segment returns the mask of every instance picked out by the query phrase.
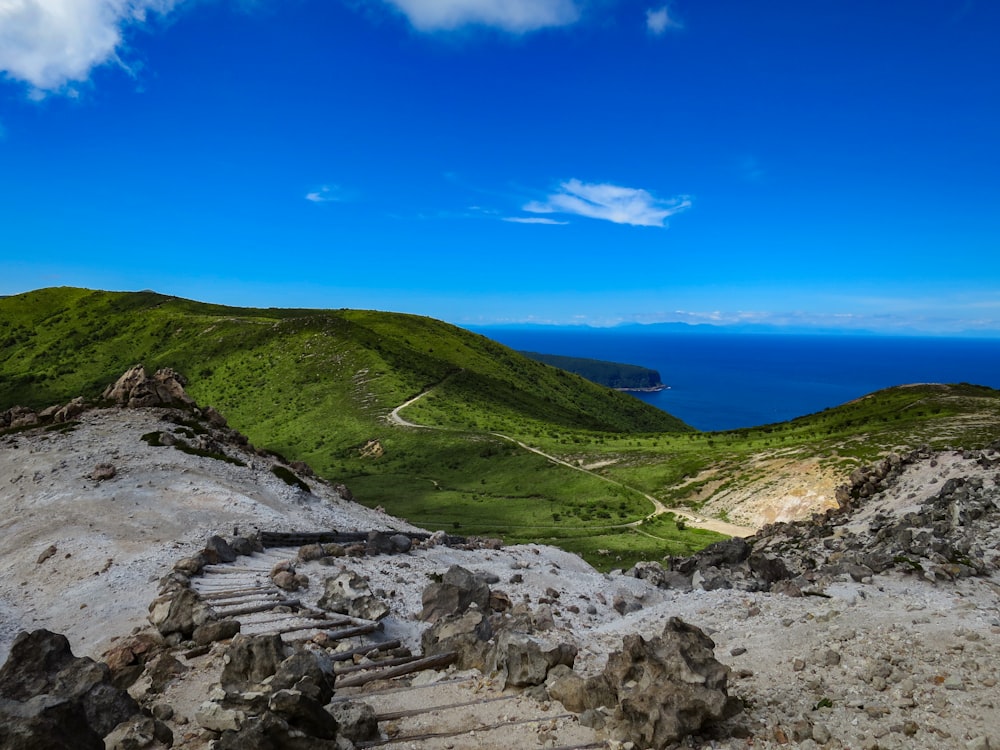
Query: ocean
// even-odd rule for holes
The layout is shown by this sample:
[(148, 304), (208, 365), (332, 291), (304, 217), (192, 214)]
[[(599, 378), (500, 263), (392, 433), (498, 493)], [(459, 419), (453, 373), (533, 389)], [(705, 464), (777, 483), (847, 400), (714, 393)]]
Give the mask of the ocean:
[(985, 339), (843, 335), (786, 335), (707, 333), (659, 333), (597, 329), (548, 328), (528, 329), (484, 327), (474, 330), (517, 350), (599, 359), (644, 366), (658, 371), (669, 390), (633, 395), (701, 430), (710, 431), (755, 426), (782, 421), (823, 410), (889, 386), (930, 382), (953, 383), (963, 382), (1000, 388), (1000, 340)]

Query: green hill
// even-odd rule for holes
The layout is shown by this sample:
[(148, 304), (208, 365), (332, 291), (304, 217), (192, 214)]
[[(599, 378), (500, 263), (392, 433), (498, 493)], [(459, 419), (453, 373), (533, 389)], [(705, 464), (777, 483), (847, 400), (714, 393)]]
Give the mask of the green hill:
[(542, 362), (578, 375), (598, 384), (615, 389), (644, 390), (663, 388), (659, 371), (640, 366), (592, 359), (523, 351), (523, 355), (536, 361)]
[(679, 420), (641, 402), (532, 361), (487, 338), (430, 318), (372, 311), (261, 309), (235, 308), (199, 303), (149, 292), (119, 293), (60, 288), (40, 290), (0, 300), (0, 404), (46, 405), (77, 394), (95, 396), (108, 381), (132, 363), (142, 362), (151, 368), (170, 366), (189, 376), (192, 394), (221, 408), (239, 422), (244, 414), (253, 418), (300, 419), (304, 413), (335, 409), (328, 417), (349, 418), (367, 426), (422, 390), (446, 381), (449, 408), (436, 413), (435, 425), (499, 430), (530, 423), (616, 432), (691, 430)]

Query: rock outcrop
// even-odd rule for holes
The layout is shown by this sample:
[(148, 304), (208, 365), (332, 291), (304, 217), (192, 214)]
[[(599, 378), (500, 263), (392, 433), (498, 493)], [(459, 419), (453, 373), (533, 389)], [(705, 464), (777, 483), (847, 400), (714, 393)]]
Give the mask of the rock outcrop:
[(113, 686), (108, 666), (85, 657), (74, 657), (66, 637), (46, 630), (20, 633), (14, 641), (7, 661), (0, 670), (0, 747), (77, 748), (104, 748), (104, 738), (121, 723), (139, 714), (139, 707), (129, 694)]
[(699, 629), (674, 617), (668, 621), (661, 635), (647, 640), (636, 634), (624, 637), (622, 649), (611, 654), (603, 673), (587, 678), (580, 677), (570, 669), (557, 667), (551, 671), (546, 684), (548, 694), (561, 702), (567, 709), (580, 713), (604, 711), (601, 722), (617, 738), (633, 742), (639, 748), (665, 748), (687, 735), (697, 732), (738, 712), (740, 706), (728, 696), (727, 686), (730, 670), (714, 658), (714, 642)]
[(150, 377), (142, 364), (137, 364), (124, 373), (115, 383), (107, 387), (102, 394), (103, 399), (128, 408), (156, 406), (171, 406), (192, 407), (195, 402), (185, 391), (186, 379), (171, 368), (161, 368)]

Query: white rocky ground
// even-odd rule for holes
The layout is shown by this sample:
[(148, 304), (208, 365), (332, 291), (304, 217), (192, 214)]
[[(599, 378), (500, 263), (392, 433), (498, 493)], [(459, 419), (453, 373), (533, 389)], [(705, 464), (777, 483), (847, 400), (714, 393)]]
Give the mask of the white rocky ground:
[[(422, 625), (416, 621), (421, 593), (431, 576), (454, 564), (499, 577), (494, 587), (537, 608), (541, 598), (551, 599), (554, 627), (545, 637), (579, 645), (578, 670), (595, 673), (627, 633), (658, 634), (669, 617), (678, 616), (708, 632), (717, 643), (716, 657), (734, 669), (729, 691), (746, 701), (747, 711), (727, 727), (743, 737), (704, 738), (688, 742), (692, 747), (765, 748), (783, 745), (831, 748), (1000, 748), (1000, 576), (934, 584), (917, 577), (875, 576), (871, 583), (856, 583), (846, 576), (824, 589), (829, 598), (720, 590), (685, 593), (661, 590), (633, 577), (600, 574), (574, 556), (549, 547), (530, 545), (499, 550), (462, 551), (442, 547), (389, 557), (351, 558), (346, 564), (369, 578), (373, 589), (383, 589), (393, 609), (385, 633), (416, 645)], [(156, 582), (177, 559), (199, 551), (210, 534), (252, 530), (411, 529), (406, 523), (342, 500), (332, 489), (314, 480), (312, 496), (293, 489), (271, 474), (269, 459), (246, 454), (246, 468), (143, 443), (141, 434), (169, 428), (157, 409), (87, 411), (71, 433), (32, 430), (0, 439), (0, 661), (18, 630), (44, 627), (67, 635), (76, 653), (99, 657), (117, 637), (146, 624), (147, 605), (156, 595)], [(948, 454), (917, 465), (876, 501), (899, 512), (940, 488), (932, 479), (976, 472), (996, 490), (996, 471)], [(481, 737), (454, 737), (443, 747), (541, 747), (546, 737), (534, 729), (488, 742)], [(194, 670), (168, 694), (181, 715), (202, 691)], [(113, 463), (118, 475), (100, 482), (88, 478), (97, 463)], [(309, 595), (317, 596), (323, 570), (301, 567), (314, 582)], [(622, 617), (612, 605), (616, 598), (642, 607)], [(37, 563), (50, 544), (57, 552)]]

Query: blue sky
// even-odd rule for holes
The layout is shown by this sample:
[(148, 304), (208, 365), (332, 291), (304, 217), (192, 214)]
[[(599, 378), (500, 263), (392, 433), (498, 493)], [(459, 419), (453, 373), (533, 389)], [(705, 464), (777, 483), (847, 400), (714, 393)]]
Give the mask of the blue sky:
[(463, 324), (530, 321), (603, 325), (633, 321), (740, 322), (929, 332), (1000, 330), (1000, 3), (978, 0), (770, 0), (654, 0), (0, 0), (0, 295), (55, 285), (159, 291), (207, 301), (256, 306), (357, 307), (415, 312)]

